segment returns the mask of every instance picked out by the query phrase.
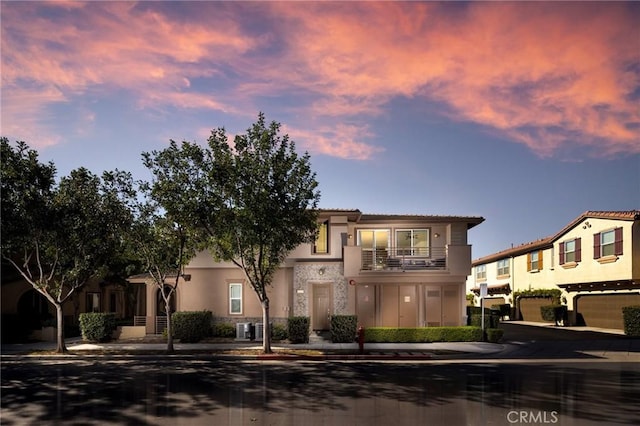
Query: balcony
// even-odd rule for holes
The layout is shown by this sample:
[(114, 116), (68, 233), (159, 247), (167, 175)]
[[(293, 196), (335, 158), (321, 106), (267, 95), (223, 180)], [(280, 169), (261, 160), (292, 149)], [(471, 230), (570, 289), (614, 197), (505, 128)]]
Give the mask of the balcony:
[(371, 249), (362, 249), (361, 256), (361, 271), (414, 271), (437, 270), (447, 270), (447, 249), (444, 247), (431, 248), (417, 247), (405, 247), (401, 248)]

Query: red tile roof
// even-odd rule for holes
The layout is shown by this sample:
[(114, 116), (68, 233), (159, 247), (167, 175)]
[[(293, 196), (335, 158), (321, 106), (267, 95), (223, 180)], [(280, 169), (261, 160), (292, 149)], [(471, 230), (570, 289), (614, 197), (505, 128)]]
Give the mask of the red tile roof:
[(631, 221), (640, 220), (640, 210), (631, 210), (629, 211), (586, 211), (563, 228), (557, 233), (551, 236), (526, 243), (488, 255), (473, 261), (472, 266), (480, 265), (492, 262), (504, 258), (522, 254), (535, 250), (544, 249), (552, 246), (554, 241), (558, 239), (568, 231), (584, 220), (591, 218), (620, 220)]

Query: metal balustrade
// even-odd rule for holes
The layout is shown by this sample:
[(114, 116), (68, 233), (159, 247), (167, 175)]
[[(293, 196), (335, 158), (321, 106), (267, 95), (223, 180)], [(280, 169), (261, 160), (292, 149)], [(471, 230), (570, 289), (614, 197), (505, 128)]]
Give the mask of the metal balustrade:
[(399, 270), (403, 271), (414, 270), (445, 270), (447, 266), (446, 248), (442, 247), (435, 248), (415, 247), (403, 247), (401, 248), (392, 247), (381, 249), (362, 249), (362, 270), (367, 271), (395, 271)]

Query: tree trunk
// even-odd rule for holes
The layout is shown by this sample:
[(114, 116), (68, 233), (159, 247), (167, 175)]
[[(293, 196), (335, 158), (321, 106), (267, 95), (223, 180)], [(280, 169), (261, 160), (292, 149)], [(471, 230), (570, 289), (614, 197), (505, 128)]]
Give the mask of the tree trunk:
[(166, 308), (167, 318), (167, 350), (166, 348), (167, 353), (173, 353), (174, 351), (173, 337), (172, 326), (172, 319), (170, 303), (171, 298), (169, 296), (166, 302), (165, 310)]
[(56, 310), (57, 322), (57, 344), (56, 353), (66, 353), (67, 351), (64, 338), (63, 310), (62, 303), (55, 303)]
[(270, 328), (269, 305), (269, 300), (266, 296), (262, 302), (263, 316), (263, 351), (266, 355), (272, 353), (271, 346), (271, 332)]

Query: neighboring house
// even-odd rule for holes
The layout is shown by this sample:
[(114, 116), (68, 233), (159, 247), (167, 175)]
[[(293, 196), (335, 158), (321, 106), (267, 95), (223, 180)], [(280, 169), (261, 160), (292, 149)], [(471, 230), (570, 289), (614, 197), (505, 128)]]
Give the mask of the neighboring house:
[(606, 328), (623, 329), (621, 310), (623, 306), (640, 305), (640, 210), (627, 211), (588, 211), (578, 217), (554, 235), (549, 237), (508, 249), (473, 261), (473, 268), (467, 282), (467, 291), (477, 293), (480, 283), (487, 283), (490, 302), (486, 305), (505, 303), (520, 305), (518, 314), (526, 320), (543, 321), (539, 315), (539, 305), (547, 302), (539, 300), (513, 300), (513, 292), (536, 289), (560, 289), (570, 312), (570, 323)]
[[(33, 332), (39, 330), (46, 325), (55, 325), (55, 308), (44, 296), (39, 293), (15, 271), (12, 265), (2, 262), (1, 300), (3, 342), (12, 339), (23, 339)], [(146, 304), (144, 286), (131, 284), (121, 285), (106, 282), (102, 280), (93, 280), (74, 293), (64, 305), (63, 309), (65, 326), (77, 326), (80, 313), (89, 312), (113, 312), (117, 318), (125, 318), (140, 315), (145, 315)]]
[[(480, 217), (363, 214), (358, 210), (320, 210), (319, 215), (319, 231), (315, 244), (305, 244), (292, 251), (276, 274), (269, 290), (271, 320), (283, 323), (289, 316), (309, 316), (313, 330), (328, 330), (330, 316), (336, 314), (358, 315), (358, 323), (365, 327), (374, 326), (404, 327), (466, 325), (465, 281), (471, 269), (471, 247), (467, 241), (467, 231), (485, 220)], [(179, 283), (175, 305), (177, 311), (210, 310), (218, 321), (240, 324), (247, 322), (262, 323), (262, 311), (256, 295), (240, 269), (230, 263), (215, 262), (207, 252), (201, 252), (184, 268), (188, 281)], [(162, 325), (162, 304), (158, 303), (159, 290), (149, 282), (146, 293), (147, 332), (158, 332)], [(132, 277), (131, 282), (144, 283), (145, 277)]]

